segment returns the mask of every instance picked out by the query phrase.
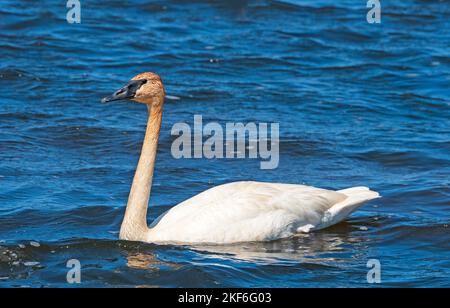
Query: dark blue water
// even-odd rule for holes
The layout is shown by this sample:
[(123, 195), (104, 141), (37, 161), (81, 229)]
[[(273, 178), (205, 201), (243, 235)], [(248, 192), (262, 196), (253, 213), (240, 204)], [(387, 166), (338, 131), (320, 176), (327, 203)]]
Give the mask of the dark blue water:
[[(382, 287), (450, 286), (449, 220), (450, 202), (450, 1), (382, 1), (382, 24), (366, 23), (366, 1), (107, 1), (82, 0), (81, 24), (67, 24), (65, 1), (0, 1), (0, 287), (31, 286), (66, 286), (67, 260), (77, 258), (82, 264), (82, 286), (239, 287), (312, 287), (319, 286), (370, 287), (366, 280), (368, 259), (380, 260)], [(335, 190), (365, 184), (384, 196), (367, 204), (342, 224), (303, 237), (272, 242), (210, 247), (176, 247), (117, 241), (118, 233), (146, 124), (146, 107), (134, 103), (100, 104), (99, 100), (142, 71), (156, 71), (164, 79), (167, 95), (150, 208), (150, 220), (176, 204), (212, 186), (238, 180), (302, 183)], [(260, 170), (257, 159), (174, 159), (170, 153), (172, 125), (177, 122), (192, 123), (194, 114), (201, 114), (206, 122), (280, 122), (280, 164), (276, 170)]]

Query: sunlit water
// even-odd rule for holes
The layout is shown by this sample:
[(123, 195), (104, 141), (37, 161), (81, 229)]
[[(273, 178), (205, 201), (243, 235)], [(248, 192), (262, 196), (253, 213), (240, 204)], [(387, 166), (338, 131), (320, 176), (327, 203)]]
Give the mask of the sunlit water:
[[(374, 26), (366, 22), (366, 1), (128, 1), (110, 1), (108, 5), (82, 0), (82, 24), (67, 24), (65, 3), (3, 0), (0, 9), (0, 286), (66, 286), (67, 260), (79, 259), (82, 266), (82, 286), (225, 287), (371, 286), (366, 281), (368, 259), (380, 260), (382, 286), (450, 286), (449, 229), (450, 119), (450, 3), (446, 1), (382, 1), (382, 23)], [(99, 100), (141, 71), (157, 71), (165, 80), (167, 95), (149, 215), (151, 220), (174, 205), (210, 187), (230, 181), (243, 180), (300, 183), (333, 189), (365, 184), (384, 196), (367, 204), (345, 222), (323, 231), (296, 238), (266, 243), (251, 243), (227, 246), (179, 247), (117, 241), (118, 232), (145, 129), (146, 111), (143, 105), (128, 103), (101, 105)], [(170, 153), (172, 124), (179, 122), (192, 123), (194, 114), (201, 114), (205, 122), (280, 122), (280, 164), (276, 170), (260, 170), (258, 159), (209, 160), (205, 159), (174, 159)]]

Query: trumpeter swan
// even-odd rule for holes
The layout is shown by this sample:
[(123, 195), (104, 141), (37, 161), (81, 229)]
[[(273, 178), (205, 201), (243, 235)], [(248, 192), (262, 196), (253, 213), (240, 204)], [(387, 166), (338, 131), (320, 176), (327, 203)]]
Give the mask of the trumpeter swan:
[(342, 221), (366, 201), (379, 197), (379, 194), (364, 187), (356, 187), (334, 191), (301, 185), (257, 182), (235, 182), (214, 187), (203, 192), (179, 204), (160, 216), (148, 228), (147, 223), (147, 210), (151, 188), (161, 122), (165, 91), (160, 77), (153, 73), (145, 72), (137, 75), (123, 87), (101, 102), (106, 102), (127, 99), (146, 104), (148, 109), (148, 122), (141, 153), (131, 188), (124, 218), (120, 231), (120, 239), (156, 243), (192, 244), (201, 243), (219, 244), (256, 241), (266, 241), (289, 237), (302, 232), (307, 232), (324, 228)]

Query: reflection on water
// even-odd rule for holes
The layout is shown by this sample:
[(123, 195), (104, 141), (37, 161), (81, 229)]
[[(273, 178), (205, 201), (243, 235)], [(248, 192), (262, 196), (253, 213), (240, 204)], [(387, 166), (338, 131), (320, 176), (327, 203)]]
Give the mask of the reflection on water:
[(161, 266), (166, 266), (174, 270), (180, 269), (183, 265), (170, 262), (165, 262), (157, 259), (157, 258), (154, 254), (134, 253), (136, 254), (131, 254), (127, 256), (127, 266), (134, 269), (141, 269), (153, 271), (159, 271)]
[(238, 261), (242, 261), (265, 264), (291, 262), (310, 262), (314, 263), (327, 262), (338, 262), (339, 260), (332, 257), (320, 257), (324, 255), (342, 252), (343, 248), (340, 246), (345, 242), (340, 237), (334, 236), (328, 236), (325, 234), (311, 236), (306, 234), (294, 238), (281, 240), (265, 243), (254, 242), (250, 243), (229, 245), (210, 245), (194, 246), (191, 248), (212, 258), (221, 259), (232, 259)]

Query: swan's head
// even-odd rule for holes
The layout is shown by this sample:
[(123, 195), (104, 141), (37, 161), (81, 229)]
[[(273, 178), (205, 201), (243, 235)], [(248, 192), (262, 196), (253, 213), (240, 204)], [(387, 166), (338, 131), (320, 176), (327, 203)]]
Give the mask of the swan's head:
[(123, 100), (127, 99), (146, 104), (151, 104), (162, 103), (164, 96), (164, 88), (160, 77), (156, 74), (150, 72), (146, 72), (137, 75), (131, 79), (128, 83), (118, 90), (111, 95), (102, 99), (103, 103), (119, 100)]

